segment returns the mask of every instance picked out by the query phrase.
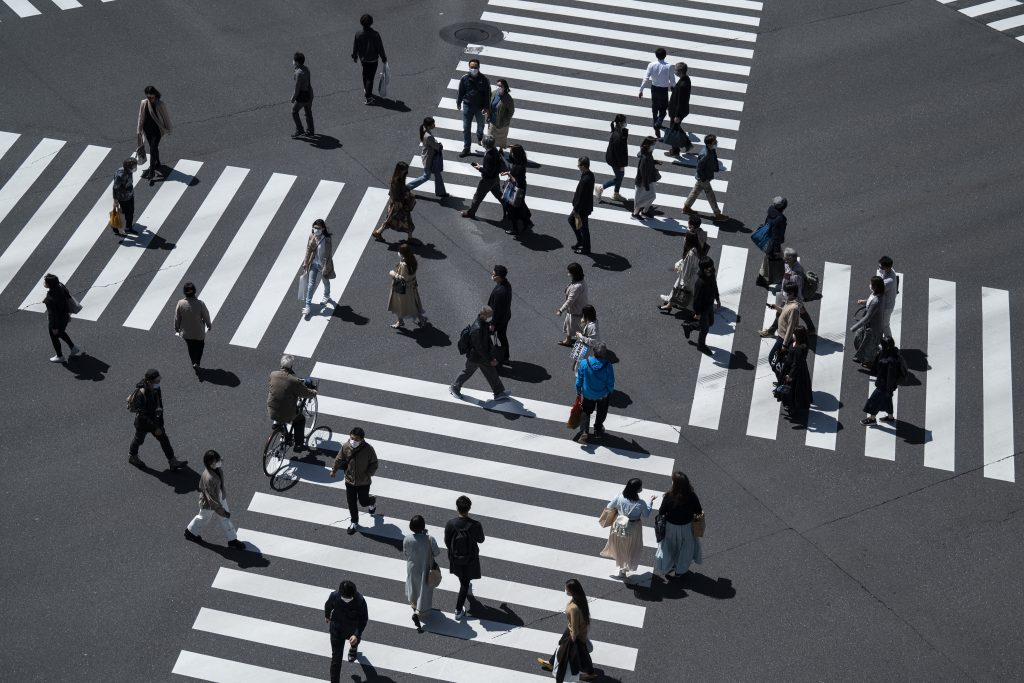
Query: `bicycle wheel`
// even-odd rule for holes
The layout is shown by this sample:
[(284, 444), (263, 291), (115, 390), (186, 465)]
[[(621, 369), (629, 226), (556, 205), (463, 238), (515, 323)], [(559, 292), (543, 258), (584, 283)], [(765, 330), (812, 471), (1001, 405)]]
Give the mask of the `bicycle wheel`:
[(284, 491), (289, 489), (299, 481), (298, 469), (289, 460), (284, 460), (280, 466), (273, 473), (270, 478), (270, 485), (273, 490), (278, 491)]
[(264, 449), (262, 461), (263, 469), (264, 473), (268, 476), (272, 476), (279, 468), (285, 460), (285, 455), (287, 447), (286, 432), (279, 430), (275, 430), (270, 436)]
[(311, 452), (315, 454), (329, 450), (333, 437), (333, 432), (331, 428), (325, 425), (321, 425), (310, 431), (307, 437), (307, 445)]
[(310, 434), (315, 427), (318, 416), (318, 402), (317, 395), (303, 401), (302, 412), (306, 419), (306, 426), (307, 434)]

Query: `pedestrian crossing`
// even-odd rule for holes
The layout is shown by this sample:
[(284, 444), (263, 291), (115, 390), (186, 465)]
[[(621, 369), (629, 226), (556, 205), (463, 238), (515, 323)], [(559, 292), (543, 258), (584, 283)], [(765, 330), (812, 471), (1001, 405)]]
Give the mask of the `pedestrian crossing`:
[(965, 16), (986, 24), (989, 27), (1019, 41), (1024, 43), (1024, 2), (1016, 0), (939, 0), (937, 1), (957, 11)]
[[(646, 68), (658, 46), (669, 50), (668, 63), (687, 62), (692, 83), (691, 112), (682, 125), (698, 148), (705, 134), (714, 133), (719, 141), (721, 172), (712, 184), (723, 211), (733, 159), (727, 158), (736, 145), (762, 3), (742, 0), (671, 5), (666, 3), (583, 0), (558, 3), (517, 0), (489, 0), (480, 20), (503, 28), (503, 40), (496, 45), (467, 45), (464, 58), (456, 64), (457, 77), (450, 80), (435, 115), (436, 137), (445, 149), (446, 190), (457, 199), (472, 199), (480, 172), (456, 156), (462, 148), (463, 120), (455, 107), (458, 77), (468, 69), (468, 59), (480, 59), (482, 72), (491, 80), (507, 79), (515, 106), (508, 141), (523, 145), (529, 160), (527, 205), (533, 210), (568, 216), (578, 177), (577, 157), (586, 154), (599, 184), (612, 177), (612, 171), (604, 161), (610, 121), (619, 113), (628, 116), (630, 159), (635, 159), (641, 140), (653, 132), (649, 93), (641, 104), (636, 98)], [(680, 232), (686, 227), (679, 211), (694, 183), (695, 153), (672, 159), (661, 155), (667, 148), (660, 145), (655, 154), (660, 163), (656, 216), (639, 221), (630, 218), (636, 162), (632, 163), (620, 193), (626, 205), (608, 200), (595, 206), (591, 221)], [(698, 211), (712, 211), (703, 197), (693, 204)], [(417, 153), (409, 160), (412, 168), (423, 169)], [(718, 226), (708, 225), (709, 236), (717, 237)], [(483, 202), (497, 204), (490, 195)]]
[[(0, 0), (0, 6), (6, 6), (17, 18), (24, 18), (38, 16), (49, 10), (54, 6), (61, 10), (69, 10), (83, 7), (83, 3), (78, 0)], [(84, 0), (85, 5), (94, 5), (100, 2), (106, 3), (114, 0)]]

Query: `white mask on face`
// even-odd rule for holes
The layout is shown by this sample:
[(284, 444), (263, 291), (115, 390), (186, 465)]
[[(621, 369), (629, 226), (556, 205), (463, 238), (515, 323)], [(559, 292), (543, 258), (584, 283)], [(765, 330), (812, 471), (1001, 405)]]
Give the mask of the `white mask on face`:
[(350, 439), (349, 444), (354, 450), (360, 446), (362, 442), (354, 439)]
[(323, 234), (323, 230), (320, 228), (314, 228), (313, 230), (313, 234), (317, 236), (321, 236)]
[(222, 465), (222, 460), (216, 460), (212, 465), (214, 469), (220, 469)]
[(346, 603), (352, 602), (351, 601), (355, 598), (353, 597), (345, 597), (341, 596), (341, 600)]
[(469, 71), (470, 75), (475, 76), (479, 74), (479, 69), (477, 68), (470, 68)]

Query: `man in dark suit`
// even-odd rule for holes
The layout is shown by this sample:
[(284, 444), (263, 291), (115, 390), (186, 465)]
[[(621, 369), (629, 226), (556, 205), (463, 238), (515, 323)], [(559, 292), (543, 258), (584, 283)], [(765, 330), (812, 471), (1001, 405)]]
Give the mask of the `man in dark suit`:
[(573, 211), (568, 217), (568, 221), (575, 234), (576, 242), (572, 247), (575, 253), (585, 255), (590, 254), (591, 246), (588, 219), (593, 210), (593, 194), (595, 182), (594, 176), (590, 169), (590, 161), (588, 157), (584, 156), (579, 158), (578, 165), (581, 175), (574, 196), (572, 204)]
[[(687, 65), (683, 62), (674, 64), (674, 70), (677, 80), (676, 84), (673, 88), (668, 107), (668, 115), (671, 120), (672, 128), (680, 130), (686, 138), (685, 152), (690, 152), (694, 146), (681, 126), (681, 121), (690, 114), (689, 107), (691, 88), (691, 81), (687, 74)], [(679, 146), (674, 146), (664, 155), (674, 157), (680, 154)]]
[(507, 333), (507, 328), (511, 315), (512, 288), (507, 279), (507, 268), (500, 264), (493, 267), (491, 277), (495, 284), (487, 304), (493, 311), (493, 321), (496, 336), (503, 349), (503, 353), (499, 363), (501, 365), (511, 366)]
[(504, 163), (499, 152), (496, 147), (493, 136), (485, 135), (482, 140), (482, 145), (485, 150), (482, 164), (474, 162), (472, 166), (482, 174), (469, 208), (461, 213), (462, 217), (469, 218), (475, 218), (477, 210), (489, 191), (497, 199), (499, 204), (504, 208), (500, 186), (500, 174), (504, 167)]

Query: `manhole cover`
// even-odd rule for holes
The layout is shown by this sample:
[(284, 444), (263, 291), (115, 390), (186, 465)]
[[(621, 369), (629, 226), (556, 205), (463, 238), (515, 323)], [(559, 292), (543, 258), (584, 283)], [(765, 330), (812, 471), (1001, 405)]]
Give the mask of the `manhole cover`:
[(478, 45), (493, 45), (499, 43), (503, 40), (503, 32), (499, 27), (481, 22), (465, 22), (444, 27), (439, 33), (442, 40), (451, 44), (462, 46), (469, 44)]

